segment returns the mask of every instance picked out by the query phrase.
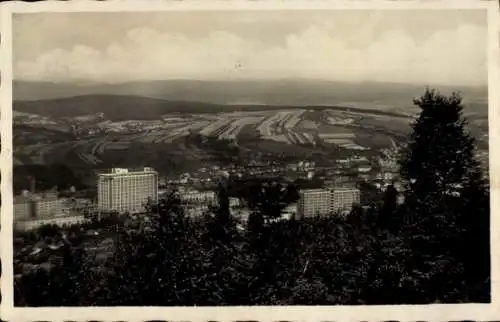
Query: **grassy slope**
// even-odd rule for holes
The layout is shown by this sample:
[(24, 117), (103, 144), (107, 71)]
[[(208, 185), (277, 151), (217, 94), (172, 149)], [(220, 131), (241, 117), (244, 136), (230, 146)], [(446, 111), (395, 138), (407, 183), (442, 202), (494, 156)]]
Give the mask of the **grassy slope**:
[(224, 105), (187, 101), (172, 101), (150, 98), (133, 96), (115, 95), (86, 95), (66, 98), (53, 99), (33, 101), (14, 101), (13, 109), (17, 111), (41, 115), (54, 118), (69, 117), (73, 117), (90, 114), (104, 113), (106, 118), (114, 121), (127, 120), (150, 120), (159, 119), (162, 115), (172, 113), (187, 113), (191, 114), (210, 113), (216, 113), (238, 111), (257, 111), (275, 109), (295, 108), (299, 107), (306, 108), (313, 110), (330, 109), (334, 109), (342, 111), (355, 111), (363, 113), (386, 115), (396, 117), (401, 117), (401, 114), (387, 111), (336, 106), (305, 105), (299, 106), (242, 105)]

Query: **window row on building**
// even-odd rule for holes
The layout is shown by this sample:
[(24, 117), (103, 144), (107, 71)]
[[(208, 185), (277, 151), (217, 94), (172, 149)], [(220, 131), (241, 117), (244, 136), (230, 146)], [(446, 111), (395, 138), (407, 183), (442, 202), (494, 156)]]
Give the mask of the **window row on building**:
[(301, 218), (327, 215), (335, 213), (350, 211), (355, 204), (359, 204), (360, 200), (360, 192), (358, 189), (350, 188), (334, 188), (332, 189), (326, 188), (324, 189), (309, 189), (300, 191), (299, 195), (300, 197), (297, 204), (297, 215)]

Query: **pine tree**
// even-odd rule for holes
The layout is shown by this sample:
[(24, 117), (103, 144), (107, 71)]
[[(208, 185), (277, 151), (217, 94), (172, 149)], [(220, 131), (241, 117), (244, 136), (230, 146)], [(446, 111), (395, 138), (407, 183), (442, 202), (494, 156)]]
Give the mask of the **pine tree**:
[[(448, 97), (444, 96), (433, 90), (427, 89), (422, 97), (414, 100), (414, 104), (421, 108), (421, 114), (413, 126), (413, 131), (407, 148), (404, 152), (401, 162), (401, 173), (406, 182), (406, 200), (411, 212), (408, 217), (414, 228), (420, 228), (419, 234), (425, 239), (431, 235), (436, 238), (429, 240), (437, 242), (441, 236), (449, 238), (457, 230), (452, 225), (454, 213), (453, 206), (467, 177), (468, 169), (473, 160), (473, 146), (471, 137), (464, 131), (465, 121), (462, 116), (461, 97), (455, 93)], [(449, 231), (442, 231), (447, 227)]]
[(365, 218), (365, 214), (363, 209), (362, 207), (358, 205), (354, 205), (351, 210), (347, 217), (347, 222), (351, 223), (353, 226), (357, 227), (361, 226), (364, 222)]
[(383, 202), (379, 220), (379, 225), (381, 228), (388, 229), (391, 231), (394, 231), (399, 228), (400, 222), (400, 218), (398, 218), (397, 206), (397, 202), (398, 192), (394, 185), (389, 185), (386, 189), (383, 196)]
[(462, 116), (462, 99), (457, 92), (448, 97), (428, 88), (422, 97), (414, 100), (414, 104), (421, 108), (421, 114), (413, 126), (413, 133), (410, 138), (410, 142), (401, 162), (401, 171), (408, 184), (408, 189), (411, 193), (410, 199), (421, 205), (425, 204), (427, 208), (432, 205), (427, 202), (433, 202), (432, 198), (453, 194), (457, 192), (466, 179), (468, 168), (473, 164), (473, 140), (466, 132), (464, 128), (466, 124), (465, 120)]
[(176, 192), (172, 192), (164, 199), (160, 200), (157, 205), (152, 205), (146, 215), (149, 219), (142, 230), (130, 230), (125, 227), (121, 227), (117, 239), (117, 247), (111, 263), (111, 271), (109, 275), (101, 301), (108, 305), (134, 306), (143, 305), (192, 305), (193, 299), (196, 295), (197, 287), (191, 287), (193, 272), (199, 270), (200, 258), (196, 252), (198, 248), (193, 226), (191, 222), (184, 212), (182, 203)]
[(230, 304), (234, 299), (234, 290), (241, 286), (238, 273), (235, 269), (235, 258), (237, 254), (239, 243), (235, 219), (231, 216), (229, 201), (229, 196), (226, 188), (223, 184), (219, 184), (217, 190), (217, 204), (213, 206), (204, 218), (205, 229), (202, 239), (203, 255), (207, 264), (203, 268), (204, 277), (204, 284), (206, 295), (202, 301), (204, 305), (215, 305)]
[(207, 223), (207, 237), (211, 242), (215, 240), (220, 242), (226, 244), (235, 236), (236, 224), (234, 219), (231, 215), (229, 201), (229, 196), (226, 187), (219, 183), (217, 191), (217, 205), (213, 206), (208, 214)]
[(249, 200), (246, 201), (251, 209), (255, 210), (267, 220), (279, 218), (282, 215), (282, 211), (290, 204), (297, 201), (299, 199), (297, 186), (290, 184), (273, 181), (271, 182), (265, 182), (252, 185), (249, 190)]
[(490, 217), (489, 190), (486, 181), (483, 177), (477, 162), (473, 162), (475, 163), (469, 170), (468, 180), (465, 182), (461, 192), (461, 208), (458, 212), (458, 224), (461, 229), (461, 239), (457, 246), (457, 254), (464, 263), (465, 273), (465, 281), (473, 288), (470, 301), (488, 302), (490, 297)]
[[(409, 212), (407, 230), (407, 236), (412, 248), (415, 262), (422, 263), (416, 268), (426, 281), (428, 286), (438, 287), (438, 283), (456, 280), (456, 284), (461, 283), (464, 278), (468, 278), (468, 292), (472, 292), (474, 279), (469, 277), (479, 270), (483, 272), (482, 279), (487, 278), (489, 262), (484, 256), (489, 258), (489, 250), (486, 236), (489, 230), (489, 210), (487, 193), (478, 164), (474, 157), (474, 139), (466, 132), (466, 121), (462, 114), (463, 108), (461, 95), (454, 93), (450, 96), (445, 96), (433, 90), (427, 89), (422, 97), (413, 101), (421, 110), (421, 114), (413, 126), (413, 133), (401, 160), (401, 173), (406, 182), (406, 208)], [(440, 270), (450, 265), (460, 267), (464, 264), (465, 275), (457, 269), (454, 276), (443, 277)], [(439, 290), (432, 296), (436, 299), (446, 296), (446, 290)], [(483, 255), (482, 262), (472, 263), (479, 258), (473, 254), (477, 252), (484, 254), (486, 249), (488, 256)], [(472, 268), (478, 264), (481, 268)]]

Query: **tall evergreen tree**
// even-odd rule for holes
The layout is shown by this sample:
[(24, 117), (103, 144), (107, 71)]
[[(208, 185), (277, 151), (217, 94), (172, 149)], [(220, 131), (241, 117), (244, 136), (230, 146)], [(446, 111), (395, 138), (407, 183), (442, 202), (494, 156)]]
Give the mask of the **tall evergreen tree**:
[[(439, 283), (455, 280), (457, 285), (466, 276), (469, 293), (477, 282), (477, 278), (471, 278), (479, 271), (483, 272), (480, 279), (485, 279), (489, 274), (489, 218), (488, 193), (479, 167), (474, 155), (474, 139), (466, 132), (466, 121), (462, 114), (463, 108), (461, 95), (454, 93), (448, 97), (428, 88), (422, 97), (414, 100), (414, 104), (421, 109), (420, 116), (413, 125), (413, 133), (401, 160), (401, 173), (406, 182), (406, 209), (409, 209), (407, 236), (413, 250), (414, 262), (423, 264), (414, 268), (425, 276), (429, 289), (436, 289), (434, 298), (443, 298), (445, 285), (439, 290)], [(456, 268), (454, 276), (442, 276), (443, 267), (464, 267), (465, 273)], [(476, 252), (483, 254), (480, 263)]]
[(112, 260), (112, 266), (113, 270), (106, 286), (109, 291), (107, 301), (114, 305), (175, 305), (192, 304), (195, 288), (185, 287), (191, 284), (192, 271), (199, 270), (199, 256), (192, 250), (197, 248), (196, 242), (193, 238), (193, 227), (184, 212), (183, 206), (176, 192), (172, 192), (166, 198), (159, 201), (157, 205), (151, 206), (147, 215), (149, 219), (147, 227), (143, 227), (144, 231), (121, 228), (117, 243), (117, 249)]
[(383, 201), (381, 211), (379, 217), (379, 224), (381, 228), (388, 229), (394, 231), (399, 228), (400, 222), (400, 218), (398, 218), (399, 213), (398, 212), (397, 202), (398, 192), (394, 185), (389, 185), (386, 189), (383, 196)]
[(229, 197), (226, 187), (219, 183), (217, 190), (217, 204), (211, 207), (207, 221), (207, 237), (211, 242), (215, 240), (219, 241), (222, 243), (226, 244), (234, 237), (235, 233), (236, 225), (235, 221), (231, 215)]
[(237, 237), (236, 221), (232, 216), (230, 210), (229, 196), (226, 188), (221, 182), (217, 189), (217, 204), (212, 207), (205, 217), (205, 230), (202, 237), (202, 248), (205, 250), (203, 255), (208, 265), (204, 266), (205, 283), (204, 283), (206, 295), (203, 300), (203, 304), (213, 305), (230, 304), (239, 297), (235, 290), (241, 287), (241, 275), (233, 268), (237, 265), (235, 261), (240, 243)]
[(274, 181), (269, 182), (258, 183), (249, 187), (249, 197), (247, 201), (250, 208), (256, 210), (266, 219), (275, 219), (280, 217), (284, 209), (290, 204), (297, 201), (299, 197), (297, 188), (295, 185)]
[(455, 93), (448, 97), (428, 88), (422, 97), (414, 100), (414, 104), (421, 109), (420, 116), (413, 125), (413, 131), (407, 148), (404, 152), (401, 162), (401, 173), (407, 184), (407, 191), (409, 192), (408, 201), (416, 206), (421, 206), (428, 209), (445, 196), (458, 195), (461, 188), (467, 180), (470, 167), (474, 165), (473, 148), (474, 150), (473, 140), (465, 129), (466, 122), (462, 115), (462, 99), (459, 94)]
[(489, 188), (487, 184), (487, 180), (483, 177), (478, 164), (476, 163), (469, 170), (468, 178), (461, 190), (461, 209), (457, 210), (458, 218), (458, 224), (461, 229), (461, 239), (457, 246), (457, 254), (464, 264), (465, 272), (465, 280), (468, 284), (473, 285), (470, 301), (489, 301), (490, 295), (490, 269), (491, 265), (490, 260), (490, 217)]

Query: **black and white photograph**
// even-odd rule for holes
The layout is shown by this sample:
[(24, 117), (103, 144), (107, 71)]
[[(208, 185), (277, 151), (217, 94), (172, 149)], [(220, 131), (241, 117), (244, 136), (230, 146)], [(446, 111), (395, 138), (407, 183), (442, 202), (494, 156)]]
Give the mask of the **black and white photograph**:
[(379, 306), (493, 303), (490, 188), (491, 88), (489, 10), (495, 7), (485, 4), (476, 8), (367, 8), (295, 9), (246, 9), (218, 10), (207, 7), (202, 10), (68, 10), (12, 11), (10, 36), (12, 53), (11, 169), (1, 168), (13, 178), (9, 197), (2, 190), (2, 226), (7, 215), (12, 221), (12, 259), (12, 289), (1, 289), (12, 299), (14, 308), (309, 306)]

